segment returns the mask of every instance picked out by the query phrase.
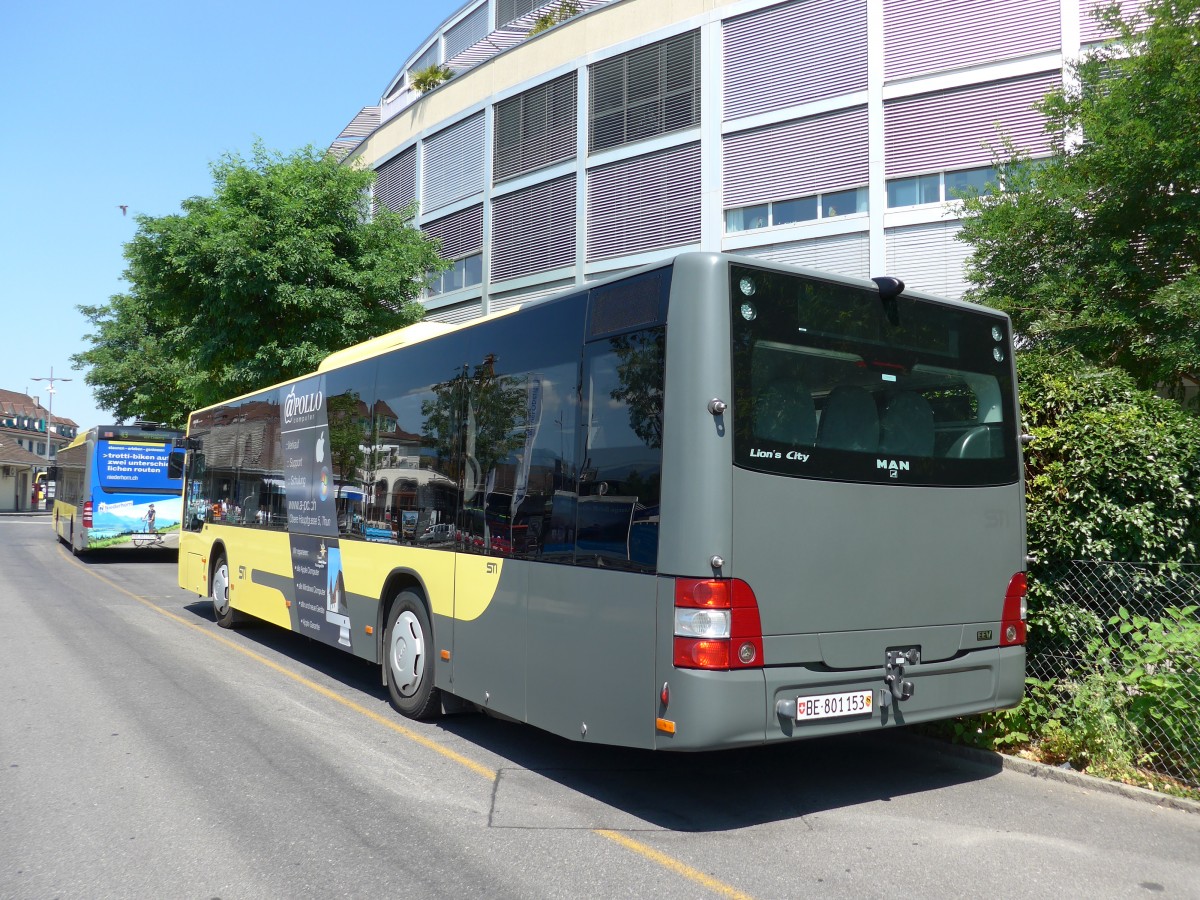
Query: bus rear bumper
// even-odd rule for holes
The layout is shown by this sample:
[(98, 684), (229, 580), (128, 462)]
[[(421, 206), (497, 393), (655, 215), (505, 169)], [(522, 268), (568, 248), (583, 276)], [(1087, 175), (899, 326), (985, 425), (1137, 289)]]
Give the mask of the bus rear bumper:
[[(934, 721), (1019, 705), (1024, 693), (1025, 653), (1023, 646), (970, 651), (955, 659), (907, 667), (903, 679), (912, 682), (912, 695), (902, 701), (891, 697), (882, 666), (871, 670), (833, 671), (797, 666), (726, 672), (675, 670), (669, 680), (670, 702), (659, 714), (674, 728), (674, 733), (657, 733), (657, 749), (689, 750), (727, 748), (871, 730)], [(796, 705), (810, 699), (870, 692), (870, 711), (796, 721)]]

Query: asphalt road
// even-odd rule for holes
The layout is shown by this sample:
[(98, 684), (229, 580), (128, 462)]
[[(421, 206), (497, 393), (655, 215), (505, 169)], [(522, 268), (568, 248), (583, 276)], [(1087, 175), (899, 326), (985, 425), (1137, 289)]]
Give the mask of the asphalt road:
[(1200, 897), (1200, 816), (943, 755), (896, 732), (720, 754), (660, 755), (571, 744), (529, 728), (472, 714), (413, 724), (391, 711), (375, 670), (330, 648), (262, 624), (231, 632), (216, 628), (209, 605), (175, 587), (174, 554), (116, 552), (78, 560), (57, 543), (45, 517), (0, 518), (0, 856), (0, 898), (232, 898), (337, 896), (601, 898), (606, 897)]

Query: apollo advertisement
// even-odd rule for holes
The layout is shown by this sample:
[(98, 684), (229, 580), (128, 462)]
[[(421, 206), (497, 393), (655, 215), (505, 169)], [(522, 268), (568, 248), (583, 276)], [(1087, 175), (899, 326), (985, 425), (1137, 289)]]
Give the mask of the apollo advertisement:
[(326, 643), (349, 648), (351, 631), (345, 603), (345, 590), (338, 533), (333, 473), (323, 375), (280, 388), (281, 434), (283, 450), (284, 482), (295, 594), (295, 607), (300, 631)]

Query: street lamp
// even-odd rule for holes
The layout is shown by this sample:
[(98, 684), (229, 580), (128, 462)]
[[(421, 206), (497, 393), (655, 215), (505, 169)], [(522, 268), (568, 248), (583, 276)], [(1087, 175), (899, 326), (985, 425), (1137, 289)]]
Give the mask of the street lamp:
[(51, 459), (51, 437), (53, 397), (56, 390), (54, 386), (56, 381), (66, 382), (74, 379), (63, 377), (55, 377), (53, 367), (51, 367), (51, 373), (49, 377), (34, 377), (30, 380), (37, 381), (48, 381), (49, 385), (47, 391), (49, 398), (47, 411), (48, 413), (45, 430), (46, 440), (45, 456), (46, 456), (48, 466)]

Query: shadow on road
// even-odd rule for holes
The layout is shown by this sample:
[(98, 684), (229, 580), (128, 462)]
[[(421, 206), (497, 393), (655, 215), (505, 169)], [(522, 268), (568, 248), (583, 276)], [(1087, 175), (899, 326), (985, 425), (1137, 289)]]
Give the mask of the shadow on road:
[[(508, 761), (495, 766), (498, 774), (492, 817), (492, 827), (555, 827), (555, 815), (560, 827), (665, 829), (687, 832), (725, 831), (796, 818), (824, 811), (959, 785), (989, 777), (1001, 771), (1001, 764), (983, 765), (936, 752), (926, 740), (912, 740), (903, 729), (892, 728), (859, 734), (713, 752), (680, 754), (575, 743), (526, 725), (478, 713), (448, 715), (426, 724), (408, 722), (391, 709), (376, 666), (305, 637), (252, 619), (236, 629), (245, 640), (317, 671), (361, 695), (354, 699), (417, 729), (430, 728)], [(214, 621), (210, 602), (198, 599), (184, 608), (198, 618)], [(560, 810), (547, 810), (546, 781), (551, 783), (550, 795)]]
[[(76, 555), (76, 559), (83, 564), (99, 568), (124, 563), (165, 563), (176, 564), (178, 557), (178, 549), (174, 547), (142, 546), (125, 545), (117, 548), (104, 548), (89, 550)], [(68, 555), (70, 551), (64, 544), (60, 549)]]

